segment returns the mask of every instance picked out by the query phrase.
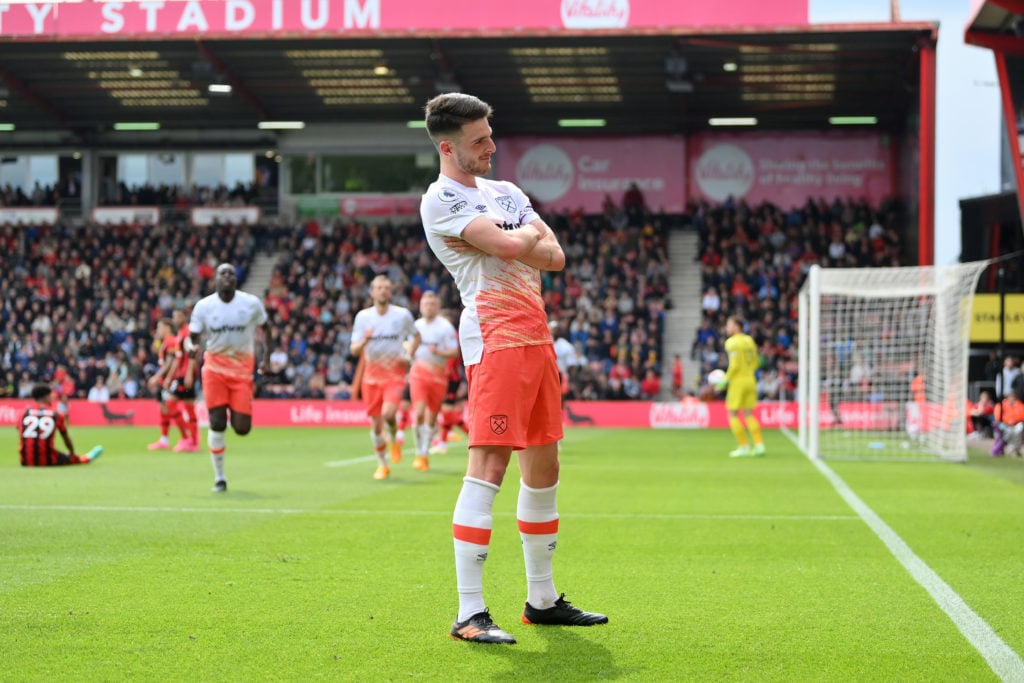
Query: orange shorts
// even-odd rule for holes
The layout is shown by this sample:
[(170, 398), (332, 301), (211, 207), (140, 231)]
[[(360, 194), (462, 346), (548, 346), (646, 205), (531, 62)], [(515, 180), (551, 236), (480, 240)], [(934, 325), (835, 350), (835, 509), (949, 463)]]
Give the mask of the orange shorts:
[(205, 367), (201, 371), (203, 389), (206, 403), (208, 409), (218, 408), (226, 406), (233, 412), (252, 416), (252, 403), (254, 391), (254, 383), (252, 379), (222, 374)]
[(447, 381), (438, 382), (430, 379), (412, 376), (410, 379), (410, 394), (411, 400), (414, 405), (422, 402), (431, 413), (436, 414), (440, 412), (440, 407), (443, 402), (447, 392)]
[(405, 380), (401, 378), (397, 380), (383, 383), (370, 383), (362, 382), (361, 395), (369, 417), (379, 417), (382, 413), (383, 404), (391, 404), (397, 406), (401, 403), (402, 396), (405, 386)]
[(554, 443), (563, 438), (560, 380), (553, 344), (515, 347), (484, 353), (480, 363), (466, 367), (469, 387), (468, 408), (469, 446), (497, 445), (510, 446), (515, 450)]

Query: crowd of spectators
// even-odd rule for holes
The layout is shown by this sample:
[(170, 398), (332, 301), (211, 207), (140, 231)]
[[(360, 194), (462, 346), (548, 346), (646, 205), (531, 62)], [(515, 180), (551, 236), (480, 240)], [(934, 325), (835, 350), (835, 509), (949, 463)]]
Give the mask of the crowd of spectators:
[(795, 347), (798, 295), (805, 276), (813, 263), (828, 267), (903, 266), (901, 227), (907, 221), (898, 202), (891, 202), (874, 208), (863, 201), (846, 200), (825, 201), (809, 199), (804, 206), (785, 211), (767, 202), (751, 207), (741, 202), (728, 201), (720, 205), (692, 204), (687, 215), (700, 237), (698, 262), (703, 274), (702, 321), (692, 345), (692, 357), (700, 361), (702, 378), (713, 369), (726, 367), (724, 327), (726, 317), (736, 314), (744, 319), (761, 352), (758, 397), (770, 400), (794, 394), (798, 369)]
[(225, 227), (180, 229), (164, 225), (152, 226), (130, 225), (113, 226), (60, 224), (55, 226), (0, 226), (0, 252), (4, 255), (0, 281), (0, 396), (27, 396), (34, 381), (56, 381), (65, 397), (86, 398), (101, 376), (110, 397), (146, 397), (146, 377), (155, 370), (155, 350), (152, 339), (156, 321), (178, 307), (187, 307), (213, 290), (212, 279), (217, 263), (234, 262), (243, 281), (259, 239), (266, 239), (265, 228)]
[[(273, 331), (270, 375), (257, 385), (260, 397), (349, 398), (356, 363), (348, 351), (354, 313), (369, 305), (368, 282), (383, 272), (395, 282), (394, 302), (417, 312), (423, 291), (436, 291), (447, 314), (457, 326), (461, 303), (452, 279), (427, 246), (419, 223), (364, 223), (351, 220), (309, 221), (293, 229), (265, 228), (73, 225), (0, 227), (0, 248), (5, 254), (5, 269), (0, 275), (0, 360), (4, 369), (0, 395), (25, 396), (35, 380), (56, 380), (66, 397), (107, 397), (146, 397), (146, 379), (156, 368), (156, 351), (151, 337), (157, 320), (211, 292), (214, 267), (223, 260), (237, 264), (242, 288), (251, 259), (258, 247), (281, 255), (264, 296)], [(559, 354), (559, 362), (568, 377), (568, 398), (601, 399), (649, 397), (661, 372), (664, 314), (668, 301), (667, 217), (649, 214), (642, 205), (616, 204), (609, 198), (601, 215), (566, 210), (545, 217), (558, 233), (571, 265), (561, 273), (543, 273), (543, 293), (554, 333), (568, 343), (568, 353)]]

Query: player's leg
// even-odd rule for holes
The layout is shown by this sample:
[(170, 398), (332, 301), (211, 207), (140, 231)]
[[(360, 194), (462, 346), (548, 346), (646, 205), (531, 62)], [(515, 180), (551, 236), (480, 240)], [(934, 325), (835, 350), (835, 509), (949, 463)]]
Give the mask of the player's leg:
[(102, 446), (96, 446), (86, 454), (82, 455), (73, 455), (62, 452), (57, 452), (55, 465), (60, 466), (88, 464), (100, 457), (103, 452)]
[(166, 400), (163, 395), (165, 390), (160, 389), (160, 395), (158, 399), (160, 411), (160, 438), (154, 443), (148, 444), (147, 448), (150, 450), (165, 450), (170, 448), (169, 439), (169, 431), (171, 420)]
[(226, 449), (225, 433), (228, 425), (228, 409), (230, 402), (230, 390), (227, 378), (203, 367), (202, 376), (209, 416), (209, 424), (207, 438), (207, 443), (215, 475), (214, 492), (226, 492), (227, 486), (224, 471), (224, 457)]
[(487, 436), (478, 443), (470, 443), (466, 474), (454, 511), (452, 524), (459, 603), (459, 612), (450, 632), (453, 638), (478, 642), (511, 644), (516, 640), (492, 622), (483, 597), (483, 566), (488, 556), (493, 522), (493, 504), (504, 478), (517, 434), (510, 426), (507, 414), (509, 407), (502, 402), (514, 394), (508, 391), (508, 371), (502, 373), (502, 351), (486, 355), (481, 363), (470, 367), (470, 398), (476, 416), (490, 426), (472, 433)]
[(396, 411), (396, 432), (395, 439), (400, 450), (404, 447), (405, 433), (412, 423), (412, 404), (410, 383), (407, 381), (403, 386), (400, 403)]
[(172, 449), (176, 452), (180, 452), (189, 448), (190, 431), (183, 416), (180, 403), (175, 393), (176, 388), (172, 388), (171, 394), (167, 399), (166, 404), (169, 420), (172, 424), (176, 425), (181, 435), (178, 444)]
[(453, 638), (486, 643), (515, 643), (515, 639), (492, 622), (483, 597), (483, 566), (488, 557), (493, 521), (493, 505), (511, 457), (512, 448), (508, 446), (485, 445), (470, 448), (466, 475), (454, 510), (452, 527), (459, 605), (458, 614), (450, 632)]
[(392, 463), (397, 464), (402, 461), (402, 445), (398, 440), (398, 426), (397, 422), (398, 414), (398, 408), (401, 403), (401, 397), (405, 385), (404, 380), (400, 383), (384, 384), (381, 415), (386, 427), (386, 435), (389, 445), (389, 453)]
[(744, 410), (744, 420), (753, 442), (752, 453), (759, 456), (766, 454), (766, 448), (763, 441), (763, 437), (760, 423), (754, 413), (753, 408)]
[(374, 479), (382, 480), (387, 478), (390, 473), (387, 451), (387, 441), (385, 437), (385, 422), (382, 416), (383, 397), (384, 393), (380, 384), (362, 383), (361, 393), (367, 414), (371, 421), (371, 427), (370, 434), (373, 447), (378, 460), (378, 465), (373, 475)]
[(522, 618), (524, 624), (567, 625), (589, 626), (608, 622), (604, 614), (586, 612), (574, 606), (557, 593), (554, 585), (552, 562), (558, 539), (559, 516), (557, 510), (557, 492), (559, 481), (558, 443), (563, 435), (561, 383), (552, 347), (529, 347), (523, 350), (524, 361), (517, 366), (525, 377), (525, 387), (536, 387), (536, 395), (531, 397), (528, 390), (522, 393), (534, 404), (519, 406), (529, 414), (525, 442), (529, 445), (518, 453), (518, 460), (522, 479), (517, 504), (517, 517), (523, 550), (527, 582), (527, 597)]
[(740, 457), (752, 454), (745, 427), (739, 416), (739, 409), (736, 405), (737, 401), (730, 402), (727, 392), (727, 410), (730, 429), (739, 446), (728, 454), (733, 457)]

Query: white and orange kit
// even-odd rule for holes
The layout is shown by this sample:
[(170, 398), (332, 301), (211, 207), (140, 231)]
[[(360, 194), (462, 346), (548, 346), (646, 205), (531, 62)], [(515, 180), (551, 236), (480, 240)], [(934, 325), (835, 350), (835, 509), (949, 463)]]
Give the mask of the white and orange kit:
[(448, 320), (439, 315), (429, 322), (425, 318), (416, 319), (415, 325), (421, 336), (421, 342), (415, 353), (410, 374), (410, 394), (413, 404), (423, 402), (428, 410), (435, 415), (439, 413), (441, 405), (444, 401), (448, 386), (447, 357), (430, 351), (432, 346), (438, 351), (450, 351), (458, 348), (458, 340), (455, 328)]
[(399, 404), (404, 390), (409, 364), (404, 342), (417, 333), (412, 313), (404, 307), (389, 304), (387, 311), (382, 315), (373, 307), (358, 311), (353, 324), (352, 341), (358, 343), (366, 339), (368, 329), (372, 332), (362, 351), (365, 361), (361, 392), (369, 417), (379, 416), (384, 403)]
[(476, 178), (476, 187), (468, 187), (442, 174), (427, 190), (421, 203), (421, 214), (428, 244), (456, 281), (464, 307), (459, 326), (459, 340), (469, 383), (470, 446), (501, 445), (517, 449), (554, 443), (562, 438), (560, 380), (542, 296), (539, 270), (517, 261), (508, 262), (488, 254), (458, 252), (444, 244), (444, 237), (461, 237), (462, 232), (475, 218), (487, 217), (504, 229), (513, 230), (539, 219), (527, 196), (513, 183)]
[(236, 291), (230, 302), (224, 302), (217, 293), (204, 297), (194, 306), (189, 325), (190, 332), (204, 335), (205, 341), (204, 361), (201, 375), (207, 408), (227, 406), (234, 412), (251, 415), (254, 385), (256, 329), (267, 321), (267, 314), (260, 299), (246, 292)]

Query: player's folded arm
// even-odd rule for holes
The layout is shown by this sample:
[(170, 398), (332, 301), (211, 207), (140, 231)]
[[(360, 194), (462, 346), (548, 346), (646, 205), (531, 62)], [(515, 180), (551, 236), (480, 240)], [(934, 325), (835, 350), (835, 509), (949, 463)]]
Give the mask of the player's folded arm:
[(487, 254), (509, 261), (517, 259), (532, 250), (539, 240), (540, 235), (536, 227), (531, 224), (523, 227), (506, 230), (498, 227), (492, 219), (482, 216), (473, 219), (462, 231), (461, 238), (473, 246)]

